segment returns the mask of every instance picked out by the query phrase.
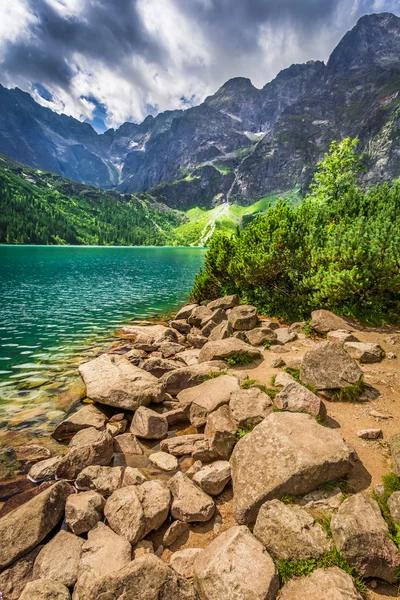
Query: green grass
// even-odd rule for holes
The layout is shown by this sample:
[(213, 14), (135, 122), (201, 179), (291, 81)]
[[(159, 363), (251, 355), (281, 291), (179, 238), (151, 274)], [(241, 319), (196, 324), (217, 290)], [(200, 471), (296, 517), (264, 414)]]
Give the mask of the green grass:
[(202, 378), (202, 382), (209, 381), (209, 380), (217, 378), (224, 375), (226, 375), (229, 373), (226, 371), (213, 371), (203, 377)]
[(263, 392), (265, 393), (273, 400), (278, 392), (276, 390), (269, 388), (265, 385), (257, 382), (256, 380), (252, 379), (246, 379), (239, 385), (243, 389), (249, 389), (255, 387), (259, 389)]
[(235, 366), (240, 365), (244, 365), (252, 363), (252, 362), (257, 359), (253, 356), (251, 356), (245, 352), (233, 352), (229, 357), (224, 359), (227, 364), (232, 367)]
[(354, 402), (358, 400), (359, 396), (363, 393), (365, 389), (365, 385), (362, 376), (356, 384), (348, 386), (339, 390), (333, 397), (334, 400), (349, 402)]
[(383, 517), (388, 525), (391, 537), (398, 547), (400, 548), (399, 526), (392, 521), (388, 504), (389, 497), (395, 492), (400, 491), (400, 477), (391, 472), (382, 477), (383, 492), (380, 494), (375, 491), (372, 492), (371, 496), (377, 503), (381, 511)]
[(338, 479), (327, 482), (324, 483), (319, 486), (321, 490), (328, 493), (332, 492), (337, 488), (339, 488), (343, 495), (348, 493), (348, 482), (346, 478), (338, 478)]
[(294, 496), (288, 495), (282, 495), (279, 500), (284, 504), (290, 504), (294, 503), (295, 500)]
[(238, 428), (236, 435), (238, 439), (242, 439), (242, 438), (253, 430), (253, 428)]

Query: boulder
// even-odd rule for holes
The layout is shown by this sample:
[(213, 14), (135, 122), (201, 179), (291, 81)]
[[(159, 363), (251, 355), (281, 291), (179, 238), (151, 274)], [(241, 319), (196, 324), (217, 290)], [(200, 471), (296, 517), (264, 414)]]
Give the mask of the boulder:
[(41, 461), (51, 457), (51, 451), (47, 448), (37, 444), (24, 444), (22, 445), (13, 447), (15, 455), (17, 461), (25, 463), (28, 465), (32, 465), (39, 461)]
[(170, 359), (166, 359), (161, 357), (152, 357), (142, 362), (142, 369), (156, 377), (159, 378), (166, 373), (174, 370), (181, 367), (181, 363), (178, 361)]
[(343, 502), (338, 511), (333, 517), (331, 523), (331, 529), (335, 545), (346, 559), (348, 563), (356, 569), (360, 575), (367, 578), (376, 577), (394, 583), (400, 566), (400, 554), (394, 543), (389, 536), (389, 529), (381, 514), (378, 504), (372, 499), (360, 493), (352, 496)]
[(285, 387), (291, 383), (296, 381), (294, 377), (289, 373), (282, 371), (277, 374), (275, 378), (274, 383), (275, 387)]
[(65, 519), (68, 526), (73, 533), (77, 535), (87, 532), (94, 528), (98, 522), (102, 520), (105, 502), (105, 500), (99, 493), (92, 491), (88, 491), (70, 495), (67, 499), (65, 507)]
[(273, 342), (277, 340), (277, 336), (276, 331), (274, 331), (268, 327), (263, 325), (260, 327), (258, 327), (246, 332), (246, 336), (250, 344), (254, 346), (258, 346), (263, 345), (267, 342)]
[(232, 309), (229, 314), (228, 317), (229, 322), (234, 330), (245, 331), (253, 329), (257, 326), (258, 322), (257, 310), (254, 306), (246, 305), (241, 305), (233, 308)]
[(212, 301), (207, 304), (207, 308), (211, 310), (221, 309), (223, 310), (227, 310), (234, 307), (239, 305), (239, 297), (236, 295), (229, 295), (231, 296), (226, 296)]
[(182, 535), (189, 529), (188, 523), (182, 521), (176, 520), (178, 521), (173, 521), (164, 534), (162, 542), (165, 547), (169, 547)]
[(183, 334), (187, 334), (191, 331), (191, 326), (186, 320), (182, 319), (176, 319), (169, 322), (170, 327), (177, 330), (179, 333)]
[(253, 531), (254, 536), (261, 542), (275, 561), (282, 561), (287, 560), (296, 562), (304, 559), (320, 557), (331, 549), (331, 543), (324, 529), (304, 510), (297, 506), (289, 506), (275, 499), (265, 502), (261, 507)]
[(162, 343), (159, 348), (164, 358), (168, 358), (184, 351), (185, 351), (185, 346), (181, 344), (167, 341)]
[(119, 435), (114, 438), (114, 451), (118, 453), (122, 453), (128, 455), (142, 455), (144, 452), (143, 448), (140, 443), (137, 439), (135, 435), (131, 433), (126, 433)]
[(145, 525), (145, 536), (153, 530), (157, 530), (165, 521), (168, 516), (171, 502), (171, 494), (164, 482), (155, 480), (147, 481), (136, 487), (136, 493), (141, 503), (144, 515)]
[(349, 354), (339, 346), (330, 342), (321, 342), (308, 351), (304, 356), (300, 372), (300, 377), (304, 384), (309, 385), (318, 390), (342, 389), (355, 384), (361, 379), (363, 373), (359, 366)]
[(400, 432), (392, 436), (389, 441), (392, 460), (392, 468), (394, 473), (398, 476), (400, 476)]
[(344, 343), (344, 348), (353, 358), (358, 360), (362, 363), (373, 363), (380, 362), (384, 355), (382, 349), (379, 344), (373, 343), (367, 343), (355, 342), (352, 341)]
[(91, 596), (93, 587), (99, 579), (110, 574), (121, 570), (131, 562), (132, 550), (130, 543), (115, 533), (103, 523), (98, 523), (96, 527), (88, 532), (88, 539), (84, 543), (82, 547), (82, 554), (78, 572), (78, 580), (74, 591), (73, 600), (82, 600), (85, 598), (92, 600), (97, 597), (92, 595)]
[(362, 600), (362, 596), (357, 592), (352, 577), (337, 567), (330, 567), (325, 569), (321, 568), (314, 571), (308, 576), (289, 580), (283, 587), (279, 593), (278, 600), (298, 600), (302, 599), (311, 600)]
[(357, 338), (349, 331), (345, 330), (336, 330), (328, 332), (327, 337), (327, 341), (341, 345), (347, 342), (358, 342)]
[(320, 416), (324, 416), (326, 413), (326, 409), (324, 404), (318, 396), (297, 382), (295, 381), (285, 386), (281, 392), (275, 397), (274, 402), (275, 406), (281, 410), (286, 411), (307, 413), (315, 417)]
[(42, 548), (37, 557), (34, 565), (33, 574), (33, 579), (51, 579), (59, 582), (68, 587), (73, 586), (77, 580), (78, 569), (81, 557), (84, 540), (73, 534), (66, 531), (60, 531), (55, 537)]
[(208, 341), (216, 341), (228, 338), (233, 334), (233, 329), (228, 321), (223, 321), (214, 327), (208, 337)]
[(197, 557), (205, 551), (200, 548), (187, 548), (173, 553), (170, 559), (169, 566), (173, 569), (183, 577), (187, 579), (193, 579), (193, 572), (194, 562)]
[(20, 600), (70, 600), (71, 598), (68, 588), (60, 582), (49, 579), (41, 579), (29, 582), (25, 587), (20, 597)]
[(399, 524), (400, 524), (400, 492), (398, 491), (391, 494), (388, 500), (388, 505), (390, 513), (390, 515), (394, 523)]
[[(209, 449), (218, 457), (222, 459), (228, 459), (237, 440), (236, 438), (237, 426), (228, 405), (224, 405), (208, 416), (206, 426), (204, 432), (205, 440), (209, 445)], [(193, 456), (195, 459), (202, 458)]]
[(215, 504), (211, 497), (206, 494), (198, 487), (185, 475), (181, 472), (177, 472), (168, 482), (168, 486), (171, 491), (173, 498), (171, 508), (171, 513), (174, 518), (186, 522), (202, 522), (210, 520), (214, 514), (215, 510)]
[(198, 333), (189, 333), (187, 337), (188, 342), (192, 347), (196, 349), (200, 349), (208, 342), (208, 338), (200, 332)]
[(213, 496), (221, 493), (226, 485), (231, 479), (231, 469), (229, 461), (217, 461), (205, 466), (195, 473), (192, 479), (206, 494)]
[(283, 328), (283, 327), (275, 330), (276, 336), (277, 341), (282, 344), (286, 344), (293, 341), (297, 339), (297, 334), (293, 331), (292, 331), (288, 328)]
[(263, 420), (272, 410), (273, 404), (271, 399), (267, 394), (256, 387), (246, 389), (240, 389), (232, 392), (229, 405), (234, 420), (239, 428), (252, 428)]
[(204, 325), (203, 321), (207, 321), (207, 319), (211, 319), (214, 313), (215, 312), (204, 306), (198, 306), (192, 311), (191, 315), (187, 319), (189, 324), (196, 327), (200, 327)]
[(179, 402), (178, 402), (174, 405), (177, 407), (161, 414), (165, 417), (166, 421), (167, 419), (168, 426), (174, 425), (174, 424), (183, 422), (184, 421), (188, 421), (188, 420), (187, 416), (183, 410), (180, 406)]
[(58, 440), (71, 439), (75, 434), (81, 430), (89, 427), (93, 427), (99, 430), (104, 430), (107, 419), (106, 415), (93, 405), (91, 404), (81, 408), (60, 423), (52, 434), (52, 437)]
[(309, 510), (316, 510), (319, 514), (323, 513), (332, 514), (336, 512), (342, 503), (343, 499), (343, 495), (341, 489), (337, 486), (335, 486), (330, 489), (318, 489), (308, 493), (299, 500), (299, 504)]
[(26, 584), (32, 580), (33, 576), (33, 567), (35, 559), (41, 548), (40, 546), (39, 546), (22, 557), (0, 573), (0, 589), (5, 600), (18, 600)]
[(44, 481), (50, 479), (54, 477), (59, 463), (62, 457), (56, 456), (36, 463), (32, 466), (29, 472), (28, 477), (31, 481), (38, 482)]
[(161, 451), (166, 452), (174, 456), (180, 456), (191, 455), (196, 448), (196, 444), (204, 440), (204, 434), (188, 434), (162, 440), (160, 445)]
[(261, 544), (250, 532), (246, 526), (236, 526), (218, 536), (195, 560), (193, 569), (194, 575), (194, 584), (202, 600), (274, 600), (278, 590), (279, 582), (273, 561)]
[(188, 349), (183, 351), (176, 355), (176, 358), (184, 363), (188, 366), (193, 366), (198, 364), (199, 349), (193, 348), (192, 349)]
[(184, 389), (196, 386), (204, 382), (205, 379), (214, 373), (226, 370), (226, 364), (222, 361), (212, 361), (196, 365), (189, 367), (183, 367), (174, 371), (164, 374), (161, 380), (165, 386), (165, 391), (170, 394), (176, 395)]
[(135, 413), (131, 423), (130, 432), (140, 438), (149, 439), (162, 439), (167, 435), (168, 429), (168, 422), (165, 416), (150, 409), (142, 406), (143, 407), (138, 408)]
[(177, 573), (156, 556), (152, 554), (147, 554), (136, 559), (119, 571), (101, 578), (93, 587), (89, 594), (82, 594), (78, 600), (91, 600), (95, 599), (120, 600), (126, 599), (133, 600), (196, 600), (196, 593), (191, 583)]
[(155, 336), (154, 339), (153, 344), (157, 350), (164, 342), (171, 342), (178, 343), (180, 338), (180, 337), (175, 329), (168, 327), (164, 327), (160, 334)]
[(140, 406), (146, 406), (152, 402), (161, 402), (164, 395), (164, 390), (162, 382), (148, 372), (133, 365), (122, 355), (103, 354), (98, 357), (79, 366), (79, 371), (86, 386), (88, 397), (97, 402), (107, 405), (129, 410), (135, 410)]
[(316, 310), (311, 313), (311, 320), (310, 324), (312, 328), (316, 331), (321, 334), (326, 334), (331, 331), (338, 330), (347, 330), (352, 329), (347, 321), (331, 312), (327, 310)]
[(123, 479), (122, 486), (123, 487), (134, 485), (140, 485), (149, 479), (138, 469), (133, 467), (127, 467), (125, 468)]
[(4, 516), (0, 520), (0, 568), (6, 567), (38, 545), (52, 530), (63, 517), (66, 499), (74, 490), (66, 481), (58, 481), (33, 498)]
[(124, 467), (88, 466), (78, 476), (76, 480), (75, 485), (78, 490), (92, 490), (104, 496), (109, 496), (122, 485)]
[(283, 412), (273, 412), (248, 434), (238, 441), (231, 457), (232, 478), (234, 494), (233, 510), (236, 521), (241, 524), (254, 522), (260, 507), (265, 501), (285, 495), (303, 495), (324, 483), (345, 476), (350, 470), (354, 457), (353, 451), (343, 439), (338, 432), (319, 425), (314, 418), (306, 414)]
[(194, 427), (199, 427), (205, 424), (207, 419), (208, 415), (223, 405), (229, 403), (231, 392), (239, 389), (239, 384), (237, 378), (229, 375), (223, 375), (218, 377), (210, 379), (199, 385), (180, 392), (177, 396), (181, 406), (187, 416)]
[(198, 304), (193, 303), (184, 306), (179, 310), (175, 317), (175, 319), (180, 320), (180, 319), (187, 320), (190, 316), (192, 313), (194, 309), (198, 307)]
[(195, 443), (195, 447), (192, 453), (192, 458), (197, 462), (209, 462), (214, 461), (219, 458), (222, 458), (215, 451), (210, 448), (209, 440), (203, 440)]
[(159, 469), (165, 471), (173, 471), (178, 469), (179, 464), (177, 458), (168, 453), (160, 451), (154, 453), (149, 456), (149, 461), (155, 466)]
[(200, 325), (202, 330), (203, 331), (206, 326), (211, 323), (212, 323), (212, 328), (221, 323), (222, 322), (227, 320), (227, 316), (225, 310), (221, 309), (215, 309), (217, 310), (213, 310), (211, 315), (206, 315), (202, 320)]
[(75, 435), (70, 442), (68, 447), (68, 451), (60, 461), (56, 471), (56, 478), (61, 479), (74, 480), (84, 468), (93, 465), (107, 466), (111, 461), (113, 456), (113, 438), (107, 431), (99, 431), (94, 428), (88, 428), (82, 430)]
[(244, 356), (250, 360), (260, 358), (261, 355), (259, 350), (236, 338), (231, 337), (222, 340), (209, 342), (202, 347), (199, 356), (199, 363), (205, 363), (212, 361), (229, 359), (234, 359), (240, 356)]

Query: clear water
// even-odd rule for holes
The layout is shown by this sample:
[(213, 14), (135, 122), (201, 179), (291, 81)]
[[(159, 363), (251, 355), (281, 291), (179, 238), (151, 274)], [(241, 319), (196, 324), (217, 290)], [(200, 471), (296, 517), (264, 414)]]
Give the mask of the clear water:
[[(70, 365), (74, 365), (79, 356), (91, 346), (98, 344), (127, 322), (167, 313), (184, 302), (192, 286), (194, 278), (204, 259), (204, 250), (196, 248), (169, 248), (5, 246), (0, 246), (0, 416), (13, 414), (28, 402), (50, 408), (48, 386), (55, 392), (65, 389), (66, 382), (58, 376), (58, 389), (52, 381)], [(43, 390), (48, 393), (43, 399)]]

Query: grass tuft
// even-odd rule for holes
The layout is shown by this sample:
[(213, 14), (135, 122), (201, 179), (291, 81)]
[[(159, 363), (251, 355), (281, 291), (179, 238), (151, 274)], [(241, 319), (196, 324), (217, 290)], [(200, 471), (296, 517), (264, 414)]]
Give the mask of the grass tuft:
[(353, 385), (348, 386), (339, 390), (334, 396), (334, 400), (344, 401), (349, 402), (353, 402), (357, 401), (360, 395), (364, 392), (365, 388), (365, 384), (362, 376), (357, 383)]
[(382, 476), (383, 492), (380, 494), (374, 490), (371, 495), (377, 503), (381, 511), (383, 517), (388, 525), (391, 538), (400, 549), (400, 527), (392, 521), (388, 504), (389, 497), (395, 492), (400, 491), (400, 477), (391, 472)]
[(239, 385), (243, 389), (249, 389), (255, 387), (259, 389), (263, 392), (265, 393), (273, 400), (278, 392), (276, 390), (269, 388), (265, 385), (257, 382), (256, 380), (250, 379), (246, 379)]
[(202, 382), (203, 382), (228, 374), (228, 372), (226, 371), (213, 371), (203, 377), (202, 378)]
[(286, 504), (290, 504), (294, 503), (295, 499), (294, 496), (288, 495), (282, 495), (279, 500), (283, 503)]
[(339, 488), (343, 495), (344, 494), (348, 494), (348, 482), (346, 478), (339, 478), (335, 480), (334, 480), (324, 483), (319, 486), (323, 491), (329, 493), (329, 492), (333, 492), (336, 488)]
[(255, 360), (255, 357), (251, 356), (245, 352), (236, 352), (231, 354), (228, 358), (224, 359), (226, 363), (230, 366), (243, 365), (249, 364)]
[(239, 440), (252, 431), (254, 429), (251, 427), (247, 428), (238, 428), (236, 435)]

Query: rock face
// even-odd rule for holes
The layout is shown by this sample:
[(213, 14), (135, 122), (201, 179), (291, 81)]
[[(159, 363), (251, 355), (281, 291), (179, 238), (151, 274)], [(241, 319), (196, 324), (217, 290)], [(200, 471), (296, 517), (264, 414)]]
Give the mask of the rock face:
[(347, 321), (327, 310), (316, 310), (311, 313), (311, 327), (316, 331), (321, 334), (325, 334), (331, 331), (338, 330), (347, 330), (351, 329)]
[(200, 427), (206, 423), (208, 415), (223, 405), (229, 403), (231, 393), (239, 389), (239, 384), (237, 378), (229, 375), (223, 375), (204, 382), (198, 386), (184, 390), (178, 394), (178, 400), (185, 413), (194, 427)]
[(381, 347), (377, 344), (371, 343), (351, 342), (353, 341), (344, 343), (344, 348), (353, 358), (357, 359), (362, 363), (373, 363), (380, 362), (383, 357), (383, 352)]
[(73, 534), (65, 531), (60, 531), (49, 543), (44, 546), (37, 557), (34, 565), (33, 576), (34, 579), (51, 579), (59, 582), (68, 587), (73, 586), (77, 580), (78, 569), (81, 557), (84, 540)]
[(68, 451), (65, 456), (61, 459), (56, 471), (56, 475), (58, 479), (74, 480), (84, 468), (93, 465), (107, 466), (111, 461), (113, 454), (113, 438), (107, 431), (99, 431), (94, 428), (88, 428), (80, 431), (73, 437), (68, 447)]
[(93, 529), (102, 518), (105, 503), (105, 499), (101, 495), (96, 492), (90, 491), (72, 494), (67, 498), (65, 509), (65, 518), (68, 526), (74, 534), (79, 535)]
[(128, 599), (133, 600), (175, 600), (196, 600), (196, 595), (192, 585), (157, 557), (151, 554), (147, 554), (136, 559), (120, 571), (102, 578), (93, 588), (92, 595), (81, 595), (79, 600), (93, 600), (94, 598), (112, 600)]
[(211, 496), (220, 494), (226, 485), (231, 479), (231, 469), (229, 461), (216, 461), (203, 467), (193, 476), (192, 481), (199, 485), (200, 488), (207, 494), (211, 495)]
[(107, 418), (99, 409), (92, 405), (87, 405), (71, 415), (57, 426), (52, 435), (52, 437), (58, 440), (66, 439), (70, 439), (79, 431), (84, 428), (93, 427), (99, 430), (103, 430), (107, 421)]
[(313, 387), (318, 390), (342, 389), (355, 384), (359, 381), (362, 375), (362, 371), (353, 358), (339, 346), (330, 342), (321, 342), (307, 352), (302, 362), (300, 372), (300, 378), (305, 384)]
[(165, 386), (165, 391), (170, 394), (176, 395), (181, 391), (188, 388), (196, 386), (204, 382), (204, 379), (213, 373), (226, 370), (226, 364), (222, 361), (212, 361), (201, 364), (195, 365), (191, 367), (183, 367), (181, 368), (166, 374), (161, 379)]
[(261, 507), (254, 527), (253, 534), (261, 542), (272, 557), (278, 561), (286, 560), (297, 561), (309, 558), (317, 558), (331, 549), (331, 544), (323, 528), (304, 510), (297, 506), (288, 506), (276, 499), (264, 503)]
[(337, 567), (332, 567), (325, 569), (318, 569), (314, 571), (307, 577), (296, 578), (291, 580), (283, 586), (277, 600), (298, 600), (302, 599), (313, 600), (350, 600), (362, 600), (362, 596), (357, 591), (351, 577), (346, 573)]
[(215, 511), (215, 504), (211, 497), (206, 494), (198, 487), (185, 475), (182, 472), (178, 472), (169, 480), (168, 485), (173, 497), (171, 508), (171, 514), (176, 519), (187, 523), (192, 522), (203, 522), (211, 519)]
[(162, 401), (164, 393), (163, 384), (155, 377), (149, 373), (133, 365), (123, 356), (117, 355), (103, 354), (97, 358), (79, 366), (79, 371), (86, 386), (88, 397), (97, 402), (122, 409), (135, 410), (140, 406), (146, 406), (150, 403)]
[(194, 563), (194, 584), (201, 600), (268, 600), (274, 600), (278, 589), (278, 579), (273, 561), (261, 544), (250, 532), (245, 526), (232, 528), (218, 536), (196, 559)]
[(39, 579), (31, 582), (26, 585), (20, 597), (20, 600), (70, 600), (71, 596), (67, 587), (61, 583), (50, 579)]
[(395, 545), (389, 537), (388, 527), (382, 516), (377, 503), (370, 498), (361, 494), (357, 494), (345, 500), (331, 522), (331, 528), (334, 541), (337, 548), (351, 565), (364, 577), (376, 577), (394, 583), (400, 564), (400, 554)]
[(239, 339), (235, 338), (227, 338), (222, 340), (209, 342), (202, 347), (199, 356), (199, 363), (203, 363), (216, 360), (222, 360), (236, 357), (238, 355), (243, 355), (251, 359), (256, 359), (260, 357), (260, 351)]
[(275, 406), (281, 410), (293, 412), (301, 412), (309, 414), (315, 417), (324, 415), (326, 412), (325, 406), (318, 396), (297, 382), (291, 382), (275, 397), (274, 402)]
[(64, 509), (67, 497), (73, 492), (73, 488), (64, 481), (59, 481), (36, 496), (0, 519), (0, 568), (4, 568), (39, 544), (64, 516)]
[(254, 306), (246, 305), (242, 305), (236, 307), (232, 309), (228, 316), (228, 320), (232, 327), (236, 331), (247, 331), (253, 329), (257, 326), (258, 321), (257, 310)]
[(255, 521), (260, 507), (267, 500), (280, 497), (285, 494), (292, 495), (302, 495), (316, 488), (323, 483), (334, 480), (347, 474), (351, 468), (353, 457), (353, 452), (337, 432), (320, 425), (311, 416), (299, 413), (277, 412), (270, 415), (237, 443), (231, 458), (232, 478), (234, 494), (233, 508), (234, 516), (238, 523), (250, 523)]
[(236, 442), (236, 438), (237, 426), (229, 406), (225, 405), (212, 413), (208, 416), (206, 426), (204, 432), (205, 440), (208, 444), (210, 451), (215, 454), (216, 457), (223, 459), (228, 459)]
[(256, 387), (248, 389), (240, 389), (232, 393), (229, 406), (233, 417), (238, 427), (243, 428), (252, 428), (263, 420), (272, 410), (273, 402), (267, 394)]
[(89, 466), (82, 471), (78, 476), (75, 483), (78, 490), (92, 490), (104, 496), (108, 496), (121, 486), (122, 482), (124, 469), (120, 467)]
[(139, 438), (150, 439), (163, 439), (166, 435), (168, 431), (168, 421), (164, 416), (152, 410), (145, 407), (139, 407), (135, 413), (131, 425), (130, 431)]

